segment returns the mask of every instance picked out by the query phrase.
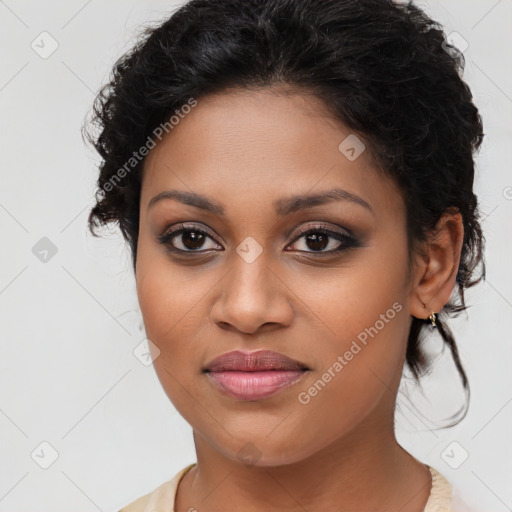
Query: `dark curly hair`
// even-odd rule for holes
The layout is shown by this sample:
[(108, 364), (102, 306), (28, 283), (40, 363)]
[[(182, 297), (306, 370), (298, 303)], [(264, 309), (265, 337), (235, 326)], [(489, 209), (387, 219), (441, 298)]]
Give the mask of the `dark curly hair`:
[[(464, 62), (463, 55), (447, 42), (441, 26), (412, 3), (396, 3), (389, 0), (193, 0), (180, 7), (162, 23), (144, 27), (136, 45), (116, 62), (109, 82), (101, 88), (95, 100), (90, 121), (83, 126), (83, 134), (102, 157), (95, 204), (89, 215), (89, 228), (96, 237), (95, 229), (112, 221), (117, 222), (124, 238), (130, 244), (134, 271), (136, 267), (141, 180), (144, 158), (133, 158), (151, 139), (158, 128), (193, 99), (232, 88), (252, 88), (285, 85), (313, 94), (322, 100), (331, 114), (364, 140), (379, 170), (398, 182), (406, 203), (409, 262), (416, 246), (427, 238), (444, 212), (451, 210), (460, 211), (463, 220), (464, 238), (456, 281), (456, 293), (440, 313), (437, 322), (439, 332), (451, 352), (467, 395), (465, 415), (469, 401), (469, 384), (452, 334), (444, 319), (465, 310), (464, 289), (485, 279), (485, 264), (483, 258), (484, 237), (480, 226), (477, 199), (473, 192), (474, 170), (473, 155), (481, 145), (483, 134), (481, 119), (468, 86), (461, 78)], [(432, 366), (421, 345), (426, 320), (414, 318), (409, 332), (406, 361), (416, 381)], [(475, 270), (480, 263), (482, 272), (475, 277)]]

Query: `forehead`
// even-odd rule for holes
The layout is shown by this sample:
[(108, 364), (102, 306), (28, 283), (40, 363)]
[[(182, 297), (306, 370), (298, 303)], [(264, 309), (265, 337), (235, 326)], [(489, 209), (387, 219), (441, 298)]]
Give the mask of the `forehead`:
[(228, 206), (234, 202), (256, 203), (263, 207), (280, 198), (290, 195), (318, 192), (335, 187), (341, 188), (362, 197), (378, 210), (392, 209), (402, 214), (401, 195), (394, 182), (376, 170), (366, 149), (354, 160), (349, 159), (339, 148), (348, 137), (350, 142), (355, 135), (343, 124), (332, 117), (321, 100), (311, 94), (284, 89), (264, 88), (252, 90), (233, 90), (197, 99), (197, 105), (181, 116), (178, 121), (147, 156), (144, 165), (141, 207), (145, 207), (155, 195), (167, 189), (178, 189), (215, 197)]

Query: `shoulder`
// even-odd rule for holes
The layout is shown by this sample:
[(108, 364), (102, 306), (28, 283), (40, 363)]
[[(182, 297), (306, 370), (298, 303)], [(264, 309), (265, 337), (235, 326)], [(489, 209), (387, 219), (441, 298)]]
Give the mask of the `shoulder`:
[(446, 478), (433, 467), (427, 466), (431, 474), (432, 480), (431, 492), (425, 507), (424, 512), (453, 512), (451, 507), (452, 493), (452, 487)]
[(186, 472), (196, 464), (193, 463), (181, 470), (173, 476), (173, 478), (163, 483), (152, 491), (129, 504), (123, 507), (119, 512), (173, 512), (176, 492), (179, 482)]
[(445, 477), (435, 469), (429, 466), (427, 466), (431, 473), (432, 477), (432, 484), (431, 493), (427, 502), (424, 512), (478, 512), (469, 506), (462, 498), (459, 492), (455, 490)]

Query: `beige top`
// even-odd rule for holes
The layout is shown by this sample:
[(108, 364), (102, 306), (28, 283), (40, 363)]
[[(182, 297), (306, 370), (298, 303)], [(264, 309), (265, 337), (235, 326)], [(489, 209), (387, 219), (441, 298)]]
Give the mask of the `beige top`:
[[(179, 482), (186, 472), (196, 464), (193, 463), (181, 470), (170, 480), (162, 484), (151, 492), (141, 497), (118, 512), (174, 512), (174, 506), (176, 493)], [(427, 466), (431, 472), (432, 478), (432, 486), (430, 495), (425, 508), (423, 512), (463, 512), (467, 510), (464, 506), (462, 502), (453, 500), (451, 484), (434, 468)], [(456, 502), (458, 505), (454, 508)]]

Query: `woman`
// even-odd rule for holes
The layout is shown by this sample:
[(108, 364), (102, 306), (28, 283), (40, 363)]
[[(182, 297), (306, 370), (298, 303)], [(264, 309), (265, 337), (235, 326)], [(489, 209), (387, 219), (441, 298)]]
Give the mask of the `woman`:
[(463, 59), (446, 41), (440, 27), (415, 6), (384, 0), (191, 0), (160, 25), (148, 30), (135, 47), (116, 63), (112, 78), (95, 100), (95, 121), (101, 133), (89, 136), (102, 158), (96, 204), (90, 214), (90, 229), (116, 220), (131, 248), (138, 296), (155, 369), (166, 394), (192, 428), (198, 460), (150, 493), (123, 508), (123, 512), (261, 510), (421, 512), (464, 510), (443, 475), (406, 452), (395, 439), (393, 418), (398, 388), (405, 365), (418, 380), (430, 368), (424, 349), (428, 332), (438, 332), (450, 350), (466, 391), (469, 387), (446, 319), (464, 308), (464, 290), (485, 276), (477, 200), (473, 192), (474, 154), (482, 142), (482, 125), (469, 89), (459, 76)]

